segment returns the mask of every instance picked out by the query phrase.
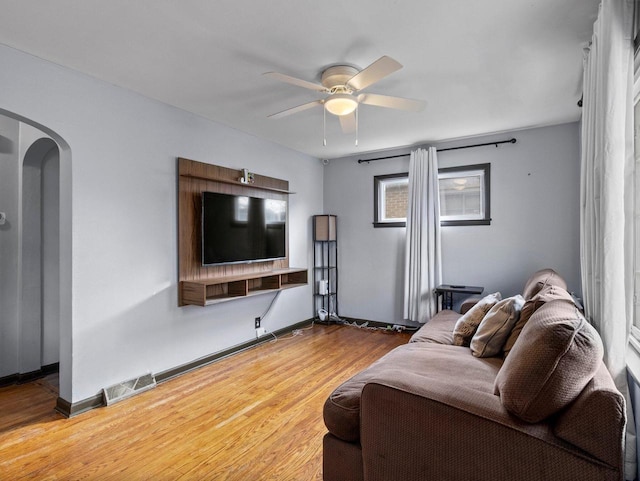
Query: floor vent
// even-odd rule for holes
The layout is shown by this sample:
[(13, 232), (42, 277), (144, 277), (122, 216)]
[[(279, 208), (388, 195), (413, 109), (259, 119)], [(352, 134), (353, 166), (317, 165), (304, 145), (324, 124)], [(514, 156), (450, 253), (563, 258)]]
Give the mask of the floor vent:
[(108, 406), (137, 394), (148, 390), (156, 386), (156, 382), (155, 377), (151, 374), (147, 374), (134, 379), (123, 382), (107, 388), (103, 389), (105, 401)]

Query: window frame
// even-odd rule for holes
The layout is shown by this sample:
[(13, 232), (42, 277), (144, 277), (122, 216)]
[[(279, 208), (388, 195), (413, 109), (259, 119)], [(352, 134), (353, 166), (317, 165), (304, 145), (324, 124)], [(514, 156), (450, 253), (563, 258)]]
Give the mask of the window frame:
[[(482, 219), (455, 219), (441, 220), (441, 226), (460, 226), (491, 225), (490, 206), (490, 191), (491, 163), (485, 163), (443, 168), (438, 169), (438, 178), (440, 182), (442, 173), (446, 175), (457, 173), (483, 171), (484, 184), (483, 185), (483, 197), (481, 200), (484, 206), (484, 214)], [(384, 195), (382, 191), (384, 185), (396, 179), (405, 179), (408, 184), (408, 172), (388, 174), (374, 176), (374, 227), (406, 227), (406, 217), (400, 221), (396, 219), (386, 220), (382, 217), (383, 212), (382, 203), (384, 199)]]
[(479, 219), (453, 219), (441, 220), (441, 226), (460, 226), (483, 225), (490, 225), (491, 221), (490, 210), (490, 162), (483, 164), (479, 164), (442, 168), (438, 170), (438, 180), (440, 181), (442, 174), (450, 174), (483, 171), (483, 185), (481, 193), (481, 202), (483, 206), (483, 216)]
[(408, 185), (408, 172), (402, 172), (404, 173), (389, 174), (374, 176), (374, 221), (373, 223), (374, 227), (406, 227), (406, 216), (403, 221), (393, 220), (385, 220), (382, 216), (383, 209), (382, 208), (382, 203), (385, 197), (381, 195), (381, 189), (388, 181), (392, 181), (396, 179), (406, 179)]

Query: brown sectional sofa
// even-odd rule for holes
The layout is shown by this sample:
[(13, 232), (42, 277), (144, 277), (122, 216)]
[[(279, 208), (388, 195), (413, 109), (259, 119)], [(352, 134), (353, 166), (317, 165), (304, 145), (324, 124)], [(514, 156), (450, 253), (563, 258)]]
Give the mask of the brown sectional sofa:
[(442, 311), (415, 333), (408, 344), (398, 347), (337, 388), (325, 402), (324, 417), (328, 431), (323, 440), (323, 469), (325, 481), (502, 480), (621, 480), (623, 476), (623, 439), (626, 419), (624, 401), (602, 361), (602, 344), (595, 330), (586, 322), (566, 290), (566, 282), (550, 268), (537, 272), (526, 282), (518, 316), (510, 319), (509, 332), (499, 355), (481, 357), (467, 345), (454, 346), (454, 333), (475, 314), (476, 306), (464, 315), (451, 311)]

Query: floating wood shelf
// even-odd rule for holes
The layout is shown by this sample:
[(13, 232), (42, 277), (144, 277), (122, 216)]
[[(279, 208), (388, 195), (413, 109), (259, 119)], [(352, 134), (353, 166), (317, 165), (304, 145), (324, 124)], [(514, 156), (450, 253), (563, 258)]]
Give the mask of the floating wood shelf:
[(239, 298), (268, 293), (308, 284), (308, 273), (306, 268), (287, 268), (241, 275), (234, 275), (216, 278), (203, 279), (181, 282), (182, 303), (192, 305), (205, 306)]
[[(253, 184), (245, 184), (237, 180), (233, 179), (218, 179), (217, 181), (225, 184), (241, 186), (246, 187), (253, 188), (286, 194), (294, 194), (296, 193), (285, 189), (279, 188)], [(194, 179), (205, 180), (212, 180), (205, 176), (201, 176), (189, 174), (181, 174), (182, 177)]]

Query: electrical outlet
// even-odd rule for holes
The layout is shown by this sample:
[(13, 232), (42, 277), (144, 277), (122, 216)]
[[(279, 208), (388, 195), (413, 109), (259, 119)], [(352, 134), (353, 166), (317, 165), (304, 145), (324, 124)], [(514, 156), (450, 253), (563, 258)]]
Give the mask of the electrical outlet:
[(259, 327), (261, 328), (256, 328), (256, 338), (259, 338), (267, 334), (267, 332), (266, 328), (263, 328)]
[(260, 317), (256, 317), (255, 320), (255, 328), (257, 329), (261, 327), (261, 319)]

